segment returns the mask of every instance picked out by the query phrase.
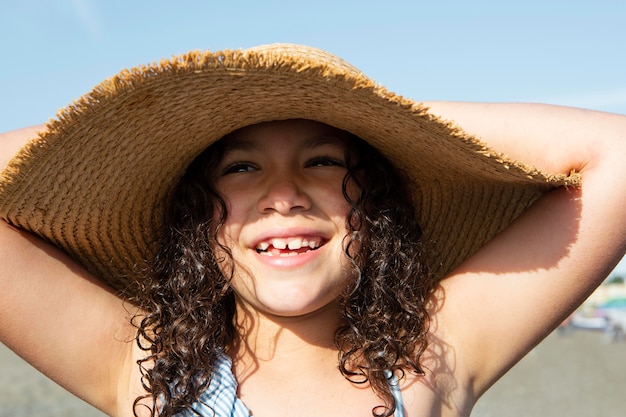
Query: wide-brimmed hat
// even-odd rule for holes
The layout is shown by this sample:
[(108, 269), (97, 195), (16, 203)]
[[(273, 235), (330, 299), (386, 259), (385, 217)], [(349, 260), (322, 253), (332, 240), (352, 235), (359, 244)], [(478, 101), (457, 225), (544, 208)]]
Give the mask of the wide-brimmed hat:
[(193, 159), (212, 143), (240, 127), (267, 121), (303, 118), (319, 121), (350, 132), (372, 144), (418, 185), (414, 198), (426, 248), (426, 263), (437, 277), (442, 277), (506, 227), (541, 195), (554, 187), (579, 183), (577, 177), (547, 175), (502, 156), (453, 125), (430, 114), (424, 106), (386, 90), (342, 59), (315, 48), (278, 44), (237, 51), (193, 52), (149, 65), (123, 71), (99, 84), (90, 92), (59, 112), (56, 118), (14, 158), (0, 176), (0, 216), (10, 223), (34, 233), (62, 248), (95, 275), (119, 290), (124, 290), (130, 277), (154, 255), (155, 243), (163, 230), (163, 216), (174, 188)]

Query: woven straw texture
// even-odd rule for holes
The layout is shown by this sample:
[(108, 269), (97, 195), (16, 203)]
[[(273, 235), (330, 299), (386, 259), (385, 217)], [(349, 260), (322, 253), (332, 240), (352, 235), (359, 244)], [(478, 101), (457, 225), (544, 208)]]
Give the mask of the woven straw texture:
[(151, 258), (162, 227), (162, 217), (172, 191), (192, 160), (209, 145), (231, 131), (258, 122), (298, 118), (312, 119), (352, 132), (375, 146), (399, 168), (406, 171), (417, 186), (415, 199), (425, 236), (427, 264), (440, 278), (497, 234), (546, 191), (557, 186), (578, 185), (579, 177), (549, 176), (505, 158), (457, 128), (430, 115), (423, 106), (385, 90), (343, 60), (317, 49), (291, 45), (271, 45), (241, 51), (193, 52), (161, 62), (124, 71), (96, 86), (94, 90), (60, 111), (41, 134), (25, 147), (0, 175), (0, 216), (10, 223), (36, 233), (69, 253), (90, 271), (120, 291), (126, 287), (129, 278)]

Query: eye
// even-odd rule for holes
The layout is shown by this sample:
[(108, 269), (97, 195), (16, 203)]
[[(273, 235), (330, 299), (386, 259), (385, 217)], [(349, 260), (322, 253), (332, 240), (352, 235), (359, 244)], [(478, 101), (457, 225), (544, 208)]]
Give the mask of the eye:
[(250, 163), (246, 162), (236, 162), (229, 165), (223, 169), (222, 174), (223, 175), (256, 171), (258, 168), (254, 165)]
[(306, 167), (331, 167), (329, 166), (345, 167), (345, 162), (340, 159), (328, 156), (319, 156), (311, 159), (306, 162)]

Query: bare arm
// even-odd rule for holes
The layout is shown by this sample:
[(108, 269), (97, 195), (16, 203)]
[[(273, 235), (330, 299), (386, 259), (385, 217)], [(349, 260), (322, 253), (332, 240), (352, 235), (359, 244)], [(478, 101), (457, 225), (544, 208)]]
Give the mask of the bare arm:
[[(134, 330), (129, 322), (129, 313), (121, 300), (56, 248), (27, 233), (14, 228), (0, 219), (0, 340), (44, 373), (70, 391), (110, 415), (129, 415), (133, 399), (141, 392), (137, 386), (131, 386), (131, 378), (138, 381), (132, 357), (139, 354), (133, 343)], [(33, 137), (36, 127), (0, 135), (0, 170), (28, 138)]]
[(581, 190), (557, 190), (546, 195), (508, 229), (466, 262), (442, 283), (440, 330), (451, 343), (475, 396), (479, 396), (530, 349), (577, 307), (607, 275), (623, 255), (626, 248), (626, 169), (623, 161), (626, 154), (626, 116), (546, 105), (447, 103), (429, 103), (432, 112), (455, 122), (469, 132), (481, 138), (493, 148), (521, 161), (555, 173), (576, 170), (584, 176)]

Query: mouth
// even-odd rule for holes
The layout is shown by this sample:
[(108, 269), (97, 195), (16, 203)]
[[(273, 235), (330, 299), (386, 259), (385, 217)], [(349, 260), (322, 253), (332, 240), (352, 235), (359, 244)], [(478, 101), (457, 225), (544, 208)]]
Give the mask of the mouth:
[(262, 241), (257, 244), (255, 248), (256, 252), (264, 256), (273, 256), (286, 257), (295, 256), (316, 250), (323, 246), (326, 242), (322, 237), (316, 236), (315, 237), (311, 236), (306, 237), (294, 236), (295, 237), (279, 238), (274, 238)]

